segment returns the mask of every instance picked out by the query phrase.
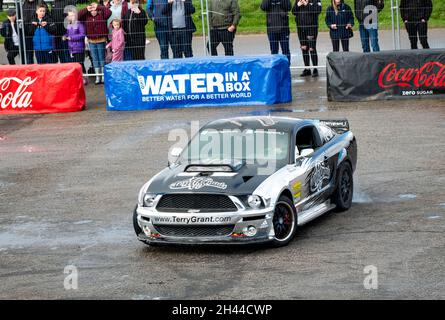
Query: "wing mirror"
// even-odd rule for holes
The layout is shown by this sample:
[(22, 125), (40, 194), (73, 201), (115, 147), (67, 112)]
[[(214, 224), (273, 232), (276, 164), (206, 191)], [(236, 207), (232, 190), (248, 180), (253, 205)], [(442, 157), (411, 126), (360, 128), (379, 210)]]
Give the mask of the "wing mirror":
[(314, 149), (310, 148), (306, 149), (303, 149), (301, 152), (300, 156), (303, 157), (307, 157), (313, 154), (314, 153)]
[(181, 154), (183, 150), (183, 149), (179, 147), (175, 147), (170, 150), (170, 152), (168, 162), (168, 164), (169, 168), (171, 164), (176, 162), (176, 161)]

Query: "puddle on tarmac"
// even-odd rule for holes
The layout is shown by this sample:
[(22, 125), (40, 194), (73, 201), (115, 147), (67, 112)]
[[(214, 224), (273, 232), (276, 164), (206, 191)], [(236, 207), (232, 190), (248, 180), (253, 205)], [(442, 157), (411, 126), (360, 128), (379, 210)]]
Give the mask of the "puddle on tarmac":
[(443, 218), (442, 217), (442, 215), (438, 214), (432, 214), (428, 216), (427, 215), (427, 219), (431, 220), (435, 220)]
[[(128, 241), (133, 241), (134, 237), (132, 233), (131, 226), (112, 226), (99, 228), (91, 226), (92, 221), (87, 223), (57, 222), (45, 222), (29, 221), (25, 222), (15, 221), (15, 224), (2, 225), (0, 231), (0, 248), (7, 249), (15, 249), (35, 247), (46, 247), (55, 250), (62, 246), (78, 246), (86, 248), (102, 244), (107, 244), (122, 243)], [(80, 222), (88, 221), (87, 219)]]
[(402, 199), (410, 200), (412, 199), (416, 199), (417, 197), (417, 195), (415, 194), (411, 194), (407, 193), (409, 194), (399, 194), (399, 198)]

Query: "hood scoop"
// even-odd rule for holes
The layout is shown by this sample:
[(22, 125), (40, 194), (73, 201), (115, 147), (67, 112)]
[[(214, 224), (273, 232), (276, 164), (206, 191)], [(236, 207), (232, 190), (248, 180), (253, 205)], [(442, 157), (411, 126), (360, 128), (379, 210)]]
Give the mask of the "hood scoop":
[(229, 165), (195, 165), (191, 164), (186, 167), (184, 171), (187, 172), (206, 173), (227, 172), (233, 172), (235, 171), (233, 167)]
[(244, 176), (242, 177), (245, 184), (247, 182), (252, 178), (254, 177), (252, 176)]

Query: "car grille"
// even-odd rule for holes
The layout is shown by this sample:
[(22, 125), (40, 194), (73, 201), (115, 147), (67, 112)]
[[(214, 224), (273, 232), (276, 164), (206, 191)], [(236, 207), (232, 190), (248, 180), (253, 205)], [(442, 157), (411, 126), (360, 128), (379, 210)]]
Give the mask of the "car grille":
[(168, 194), (162, 196), (156, 208), (158, 211), (165, 212), (187, 212), (190, 210), (199, 210), (202, 212), (230, 212), (237, 211), (237, 208), (231, 199), (227, 195), (199, 194)]
[(226, 236), (231, 234), (234, 228), (234, 225), (221, 225), (197, 226), (181, 226), (159, 225), (155, 225), (154, 227), (160, 234), (165, 236), (180, 237), (207, 237)]

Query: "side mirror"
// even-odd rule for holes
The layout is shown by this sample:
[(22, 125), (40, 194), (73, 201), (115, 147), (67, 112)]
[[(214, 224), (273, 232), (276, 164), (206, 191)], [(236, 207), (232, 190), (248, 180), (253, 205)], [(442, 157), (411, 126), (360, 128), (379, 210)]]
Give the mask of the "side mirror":
[(175, 147), (171, 149), (170, 152), (168, 159), (168, 167), (169, 167), (176, 162), (176, 161), (181, 154), (183, 150), (183, 149), (179, 147)]
[(183, 150), (183, 149), (179, 147), (175, 147), (171, 149), (170, 154), (172, 158), (178, 158), (181, 154)]
[(314, 149), (310, 148), (306, 149), (304, 149), (302, 150), (300, 155), (302, 156), (300, 157), (307, 157), (314, 153)]

